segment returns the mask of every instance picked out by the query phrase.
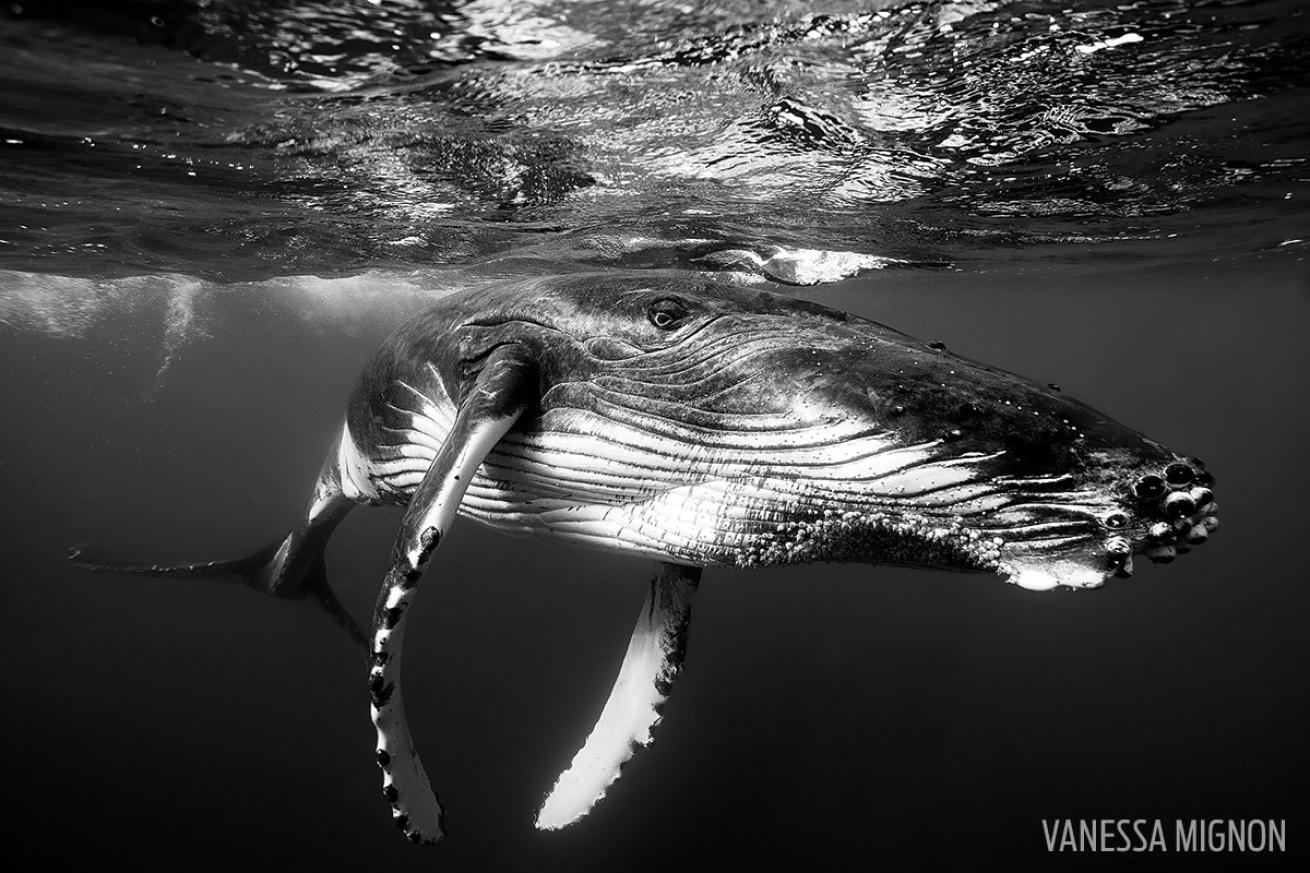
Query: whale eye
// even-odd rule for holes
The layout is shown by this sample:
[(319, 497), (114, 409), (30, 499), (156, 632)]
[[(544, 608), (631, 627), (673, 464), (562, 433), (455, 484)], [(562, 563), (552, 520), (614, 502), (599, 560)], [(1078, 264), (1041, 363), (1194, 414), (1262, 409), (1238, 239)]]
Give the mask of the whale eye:
[(688, 310), (684, 304), (674, 298), (664, 298), (651, 303), (647, 312), (650, 322), (656, 327), (662, 330), (673, 330), (679, 327), (689, 314)]

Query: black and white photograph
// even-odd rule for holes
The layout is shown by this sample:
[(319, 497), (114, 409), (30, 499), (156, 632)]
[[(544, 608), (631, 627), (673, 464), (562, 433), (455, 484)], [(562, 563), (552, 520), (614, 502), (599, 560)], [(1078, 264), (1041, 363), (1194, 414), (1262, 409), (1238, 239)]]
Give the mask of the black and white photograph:
[(0, 476), (5, 867), (12, 870), (602, 871), (1302, 871), (1310, 860), (1310, 525), (1310, 7), (1297, 0), (830, 0), (21, 0), (0, 5)]

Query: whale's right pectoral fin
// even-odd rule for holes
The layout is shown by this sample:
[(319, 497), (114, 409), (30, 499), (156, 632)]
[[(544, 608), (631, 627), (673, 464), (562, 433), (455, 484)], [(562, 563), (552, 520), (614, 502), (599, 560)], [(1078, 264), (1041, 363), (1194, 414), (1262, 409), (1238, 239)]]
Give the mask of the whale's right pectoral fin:
[(662, 563), (656, 576), (651, 581), (649, 593), (634, 628), (623, 663), (599, 719), (569, 768), (561, 775), (537, 814), (536, 827), (547, 831), (562, 828), (585, 816), (620, 774), (621, 769), (639, 747), (648, 745), (652, 739), (651, 730), (660, 721), (661, 711), (684, 660), (692, 603), (702, 571), (698, 568)]
[(442, 810), (417, 754), (407, 725), (400, 689), (401, 654), (405, 617), (428, 559), (450, 527), (466, 489), (486, 456), (536, 398), (538, 382), (534, 365), (520, 346), (501, 346), (489, 356), (463, 398), (451, 430), (420, 485), (410, 499), (374, 614), (370, 651), (371, 714), (377, 731), (377, 761), (383, 773), (383, 793), (392, 806), (393, 819), (412, 842), (431, 843), (442, 837)]

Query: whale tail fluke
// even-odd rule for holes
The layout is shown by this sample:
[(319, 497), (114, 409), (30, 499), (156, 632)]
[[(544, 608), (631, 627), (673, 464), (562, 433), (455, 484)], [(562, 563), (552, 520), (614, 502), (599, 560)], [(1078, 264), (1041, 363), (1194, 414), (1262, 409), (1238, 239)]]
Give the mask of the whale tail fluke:
[(201, 562), (162, 563), (127, 559), (84, 545), (76, 545), (69, 550), (68, 558), (73, 567), (87, 571), (153, 577), (214, 580), (237, 582), (266, 594), (285, 599), (308, 599), (316, 603), (362, 647), (367, 648), (368, 638), (335, 594), (328, 583), (323, 551), (330, 533), (354, 504), (336, 490), (320, 491), (301, 522), (289, 535), (240, 558)]
[(367, 636), (335, 594), (328, 582), (325, 563), (321, 551), (305, 556), (304, 567), (295, 567), (288, 558), (295, 553), (294, 534), (239, 558), (217, 561), (165, 563), (126, 559), (84, 544), (75, 545), (68, 551), (68, 560), (73, 567), (85, 571), (161, 578), (213, 580), (235, 582), (269, 595), (286, 599), (308, 599), (316, 603), (362, 647), (367, 648)]
[(284, 541), (280, 540), (238, 559), (189, 563), (165, 563), (145, 562), (127, 559), (94, 548), (86, 544), (78, 544), (69, 549), (67, 558), (74, 567), (87, 571), (155, 577), (209, 579), (218, 578), (232, 578), (256, 587), (268, 566)]

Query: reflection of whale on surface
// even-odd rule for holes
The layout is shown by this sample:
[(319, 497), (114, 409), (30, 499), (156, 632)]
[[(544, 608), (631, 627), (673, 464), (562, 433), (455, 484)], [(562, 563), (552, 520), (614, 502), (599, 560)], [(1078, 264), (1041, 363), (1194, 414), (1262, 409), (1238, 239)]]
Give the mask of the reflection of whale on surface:
[(1209, 475), (1202, 467), (1059, 393), (839, 311), (758, 291), (647, 274), (534, 280), (449, 296), (391, 336), (369, 366), (353, 396), (337, 443), (326, 461), (304, 519), (282, 543), (240, 561), (178, 566), (125, 564), (76, 555), (83, 567), (164, 575), (244, 573), (255, 586), (279, 596), (315, 595), (353, 628), (326, 586), (321, 554), (329, 533), (356, 502), (408, 504), (372, 623), (370, 686), (384, 785), (396, 821), (415, 842), (441, 836), (441, 811), (408, 735), (398, 682), (404, 617), (426, 563), (458, 512), (505, 531), (539, 534), (649, 556), (661, 562), (610, 697), (594, 730), (537, 815), (538, 827), (559, 828), (585, 815), (639, 744), (645, 745), (681, 663), (699, 568), (832, 561), (880, 562), (993, 571), (1027, 588), (1090, 587), (1131, 572), (1135, 552), (1166, 561), (1217, 526)]

